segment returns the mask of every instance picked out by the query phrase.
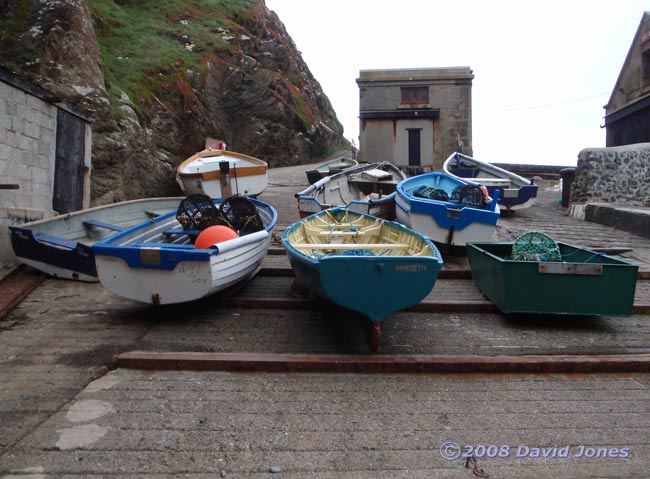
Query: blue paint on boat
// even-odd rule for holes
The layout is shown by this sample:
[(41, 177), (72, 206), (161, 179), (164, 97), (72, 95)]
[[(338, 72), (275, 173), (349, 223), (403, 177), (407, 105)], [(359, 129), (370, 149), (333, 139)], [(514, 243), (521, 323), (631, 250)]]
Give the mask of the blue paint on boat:
[[(198, 236), (196, 230), (183, 231), (176, 227), (169, 228), (169, 224), (172, 219), (177, 226), (176, 217), (178, 211), (175, 210), (158, 217), (153, 221), (140, 224), (116, 234), (102, 241), (96, 243), (92, 246), (95, 255), (111, 256), (122, 259), (132, 268), (152, 269), (170, 271), (176, 268), (180, 263), (188, 261), (205, 262), (210, 261), (210, 257), (220, 254), (218, 246), (204, 249), (196, 249), (192, 243), (186, 238)], [(265, 223), (265, 229), (270, 233), (277, 221), (277, 211), (269, 205), (259, 200), (248, 197), (256, 206), (259, 212), (266, 212), (268, 217)], [(160, 258), (153, 264), (143, 257), (142, 248), (156, 249)], [(223, 198), (213, 200), (217, 208), (223, 202)], [(173, 239), (167, 238), (173, 235)]]
[[(426, 237), (398, 223), (384, 220), (385, 225), (406, 232), (431, 248), (434, 256), (379, 256), (349, 255), (335, 252), (316, 258), (306, 255), (294, 248), (289, 240), (290, 233), (300, 227), (300, 223), (310, 219), (306, 218), (290, 225), (282, 234), (282, 243), (288, 253), (289, 259), (297, 277), (317, 295), (343, 307), (362, 313), (372, 321), (382, 321), (395, 312), (417, 304), (432, 290), (443, 263), (442, 257), (434, 244)], [(335, 208), (317, 213), (313, 216), (322, 216), (326, 214), (373, 217), (341, 208)]]
[(456, 230), (462, 230), (475, 222), (496, 225), (500, 216), (498, 204), (499, 194), (498, 190), (488, 203), (483, 206), (462, 205), (451, 201), (437, 200), (415, 196), (414, 192), (424, 186), (443, 190), (450, 196), (456, 187), (469, 185), (466, 182), (443, 173), (435, 172), (420, 175), (406, 179), (397, 185), (397, 207), (407, 213), (414, 213), (432, 216), (436, 223), (443, 228), (449, 228), (453, 226)]

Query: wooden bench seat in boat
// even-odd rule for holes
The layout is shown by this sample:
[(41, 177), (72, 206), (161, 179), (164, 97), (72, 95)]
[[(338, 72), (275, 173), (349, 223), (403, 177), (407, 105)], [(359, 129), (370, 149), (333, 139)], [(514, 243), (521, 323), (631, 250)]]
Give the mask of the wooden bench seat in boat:
[(103, 228), (118, 232), (122, 231), (126, 228), (120, 226), (100, 221), (96, 220), (85, 220), (81, 223), (86, 227), (94, 227)]
[(44, 243), (48, 243), (53, 245), (63, 247), (69, 249), (76, 249), (77, 243), (73, 241), (43, 233), (38, 233), (33, 236), (36, 240)]
[(345, 243), (341, 244), (319, 243), (298, 243), (296, 244), (292, 244), (293, 247), (299, 249), (303, 248), (310, 249), (338, 250), (353, 249), (386, 249), (409, 248), (409, 244), (395, 243)]

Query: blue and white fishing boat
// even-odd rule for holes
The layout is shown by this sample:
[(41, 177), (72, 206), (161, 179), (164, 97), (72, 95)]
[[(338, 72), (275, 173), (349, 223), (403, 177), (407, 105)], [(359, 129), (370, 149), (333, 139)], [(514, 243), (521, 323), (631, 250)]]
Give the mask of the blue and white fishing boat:
[(334, 207), (342, 207), (390, 220), (395, 219), (395, 197), (397, 184), (407, 177), (397, 166), (387, 162), (360, 165), (346, 169), (339, 173), (321, 179), (296, 195), (300, 217), (303, 218), (317, 212)]
[(316, 295), (343, 307), (363, 314), (371, 321), (369, 339), (370, 348), (374, 353), (378, 349), (382, 322), (392, 314), (418, 303), (432, 290), (443, 263), (440, 253), (434, 244), (422, 235), (397, 223), (343, 208), (333, 208), (318, 213), (291, 224), (282, 234), (282, 241), (299, 283), (308, 288)]
[(500, 214), (498, 203), (499, 190), (491, 198), (485, 189), (444, 173), (434, 172), (411, 177), (403, 181), (397, 186), (396, 207), (397, 221), (427, 236), (435, 242), (449, 246), (465, 246), (467, 242), (489, 241), (495, 231)]
[(98, 281), (92, 245), (96, 242), (126, 229), (134, 225), (149, 221), (160, 215), (177, 209), (183, 197), (161, 197), (126, 201), (92, 208), (10, 227), (12, 247), (16, 256), (19, 261), (53, 277), (91, 282)]
[(535, 202), (538, 190), (538, 186), (533, 181), (492, 164), (456, 152), (449, 156), (443, 165), (443, 172), (473, 184), (478, 184), (486, 186), (490, 196), (494, 196), (499, 189), (499, 198), (498, 202), (502, 211), (508, 212), (531, 207)]
[[(180, 212), (174, 211), (163, 215), (148, 223), (136, 226), (93, 245), (98, 275), (103, 286), (119, 296), (157, 305), (191, 301), (215, 293), (252, 277), (258, 270), (271, 242), (271, 232), (277, 221), (277, 212), (272, 206), (261, 201), (237, 196), (255, 208), (248, 208), (248, 215), (230, 223), (240, 236), (196, 249), (194, 241), (201, 232), (186, 227), (179, 219)], [(230, 200), (212, 200), (221, 212)], [(247, 225), (259, 224), (259, 230), (251, 232)], [(243, 230), (235, 224), (243, 225)]]

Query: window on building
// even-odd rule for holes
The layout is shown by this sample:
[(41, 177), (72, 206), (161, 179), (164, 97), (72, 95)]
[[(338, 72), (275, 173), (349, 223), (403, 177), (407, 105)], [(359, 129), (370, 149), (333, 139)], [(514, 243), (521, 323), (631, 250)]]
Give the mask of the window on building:
[(642, 53), (642, 79), (644, 87), (650, 83), (650, 49), (649, 49)]
[(419, 105), (428, 104), (429, 100), (428, 95), (428, 87), (425, 86), (421, 87), (401, 87), (401, 104), (414, 105)]

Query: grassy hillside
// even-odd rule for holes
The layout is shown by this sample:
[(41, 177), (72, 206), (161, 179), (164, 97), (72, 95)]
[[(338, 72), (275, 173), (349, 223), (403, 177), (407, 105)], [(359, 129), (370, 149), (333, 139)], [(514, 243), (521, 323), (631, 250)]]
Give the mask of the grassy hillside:
[(191, 98), (192, 90), (187, 80), (186, 70), (198, 71), (201, 67), (203, 57), (215, 49), (230, 48), (218, 29), (238, 30), (234, 18), (245, 18), (250, 8), (258, 2), (254, 0), (143, 0), (139, 1), (87, 0), (93, 17), (105, 71), (106, 81), (111, 101), (114, 105), (122, 92), (126, 93), (138, 108), (140, 114), (146, 114), (146, 107), (154, 98), (156, 92), (161, 90), (163, 82), (168, 88), (170, 77), (174, 87), (184, 96)]

